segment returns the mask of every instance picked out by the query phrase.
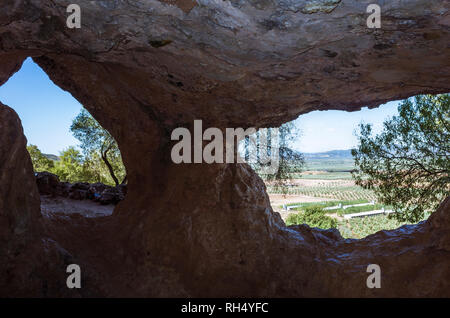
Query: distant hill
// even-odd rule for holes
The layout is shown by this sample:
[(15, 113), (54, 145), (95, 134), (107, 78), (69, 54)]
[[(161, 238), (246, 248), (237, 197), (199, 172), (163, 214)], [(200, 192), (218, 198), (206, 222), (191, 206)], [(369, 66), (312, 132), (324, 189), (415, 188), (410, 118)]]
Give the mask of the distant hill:
[(318, 159), (316, 160), (325, 159), (353, 159), (350, 148), (347, 150), (334, 150), (325, 152), (311, 153), (303, 153), (304, 157), (306, 160), (311, 159)]
[(305, 168), (308, 170), (326, 171), (333, 172), (347, 172), (355, 169), (353, 157), (350, 149), (347, 150), (334, 150), (325, 152), (313, 153), (303, 153), (305, 160)]
[(60, 161), (60, 158), (58, 156), (51, 154), (43, 154), (46, 158), (54, 161)]

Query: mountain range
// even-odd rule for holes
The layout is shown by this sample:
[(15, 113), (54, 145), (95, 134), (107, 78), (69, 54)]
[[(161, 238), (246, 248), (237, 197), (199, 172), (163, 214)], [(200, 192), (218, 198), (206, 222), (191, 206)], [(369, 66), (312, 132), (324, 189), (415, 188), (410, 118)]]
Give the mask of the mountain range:
[(353, 159), (351, 152), (351, 148), (346, 150), (334, 150), (325, 152), (309, 153), (303, 153), (304, 158), (307, 160), (311, 160), (330, 159)]

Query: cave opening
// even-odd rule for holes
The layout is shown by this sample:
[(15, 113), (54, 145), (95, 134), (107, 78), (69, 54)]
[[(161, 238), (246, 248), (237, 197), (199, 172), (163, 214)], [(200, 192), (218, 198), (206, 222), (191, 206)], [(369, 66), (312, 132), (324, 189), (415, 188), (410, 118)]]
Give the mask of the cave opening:
[(117, 204), (125, 199), (127, 191), (127, 175), (118, 144), (110, 134), (71, 94), (54, 84), (43, 70), (30, 58), (26, 58), (19, 70), (0, 87), (0, 101), (14, 110), (19, 116), (27, 142), (27, 150), (31, 159), (41, 202), (41, 211), (42, 215), (59, 214), (79, 214), (85, 217), (98, 217), (112, 215)]
[[(66, 0), (54, 5), (49, 1), (2, 1), (0, 13), (0, 84), (21, 66), (24, 57), (31, 56), (59, 87), (73, 94), (116, 139), (120, 145), (129, 176), (127, 199), (118, 205), (112, 217), (92, 218), (67, 217), (51, 222), (40, 216), (37, 188), (19, 119), (10, 108), (0, 106), (0, 295), (10, 297), (261, 297), (444, 297), (449, 295), (450, 259), (450, 198), (425, 222), (401, 230), (381, 231), (362, 240), (344, 240), (333, 231), (298, 225), (287, 227), (278, 214), (273, 212), (263, 181), (246, 164), (176, 165), (170, 161), (168, 148), (170, 131), (200, 118), (214, 127), (274, 127), (301, 114), (320, 109), (358, 110), (363, 105), (374, 107), (386, 101), (426, 93), (441, 93), (449, 90), (450, 66), (448, 56), (449, 31), (448, 4), (442, 1), (383, 1), (381, 30), (367, 25), (367, 9), (362, 1), (343, 1), (331, 12), (307, 12), (298, 6), (291, 8), (286, 1), (264, 1), (264, 5), (255, 5), (256, 1), (206, 1), (180, 10), (180, 1), (119, 1), (82, 1), (81, 28), (67, 29)], [(83, 271), (82, 288), (78, 290), (66, 287), (67, 264), (78, 264)], [(367, 267), (377, 264), (382, 272), (382, 289), (367, 286)]]
[[(288, 227), (303, 224), (324, 229), (337, 229), (344, 238), (361, 239), (380, 231), (397, 229), (405, 225), (411, 225), (426, 221), (444, 200), (450, 191), (447, 181), (449, 152), (448, 147), (449, 133), (448, 126), (449, 110), (448, 106), (443, 106), (448, 99), (448, 93), (438, 95), (426, 95), (436, 104), (430, 103), (422, 110), (413, 107), (423, 95), (389, 102), (372, 109), (364, 108), (358, 111), (349, 112), (336, 110), (316, 111), (301, 115), (297, 119), (282, 125), (279, 129), (285, 131), (287, 141), (280, 148), (279, 174), (269, 175), (259, 171), (260, 165), (250, 165), (265, 182), (273, 211), (279, 214)], [(375, 167), (380, 170), (389, 169), (391, 165), (404, 165), (400, 170), (393, 169), (392, 173), (403, 176), (406, 181), (412, 174), (428, 174), (429, 179), (417, 177), (415, 181), (406, 183), (404, 193), (425, 197), (429, 195), (434, 204), (422, 199), (422, 204), (429, 205), (421, 211), (422, 215), (407, 215), (408, 211), (405, 206), (415, 203), (404, 198), (398, 189), (389, 189), (390, 193), (376, 185), (367, 186), (370, 176), (361, 169), (368, 170), (367, 161), (374, 159), (367, 157), (362, 159), (360, 151), (366, 147), (369, 140), (374, 144), (377, 139), (380, 144), (381, 138), (387, 138), (396, 146), (382, 145), (386, 158), (380, 155), (377, 160), (384, 160), (388, 167), (379, 164)], [(370, 125), (372, 135), (379, 139), (363, 138), (361, 128)], [(441, 184), (427, 192), (420, 190), (435, 183)], [(391, 196), (395, 196), (402, 204), (392, 204)], [(426, 110), (425, 113), (415, 116), (406, 112), (418, 112)], [(245, 143), (241, 142), (241, 153), (245, 147)], [(405, 124), (413, 127), (408, 132)], [(441, 162), (434, 166), (430, 162)], [(424, 127), (429, 120), (430, 127)], [(434, 146), (426, 145), (434, 141)], [(438, 195), (430, 195), (434, 190)], [(357, 175), (363, 175), (359, 181)], [(386, 188), (386, 182), (380, 186)], [(373, 150), (371, 156), (377, 155)], [(399, 188), (404, 186), (397, 183)], [(414, 138), (407, 138), (408, 134)], [(444, 96), (442, 100), (437, 97)]]

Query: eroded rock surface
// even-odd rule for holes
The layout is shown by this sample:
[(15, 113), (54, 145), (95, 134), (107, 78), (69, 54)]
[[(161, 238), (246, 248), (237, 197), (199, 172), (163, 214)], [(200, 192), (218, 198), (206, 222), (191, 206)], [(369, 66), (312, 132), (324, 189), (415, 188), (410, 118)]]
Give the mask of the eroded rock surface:
[(59, 270), (74, 261), (73, 257), (56, 242), (45, 235), (40, 212), (40, 200), (30, 157), (26, 149), (26, 142), (20, 121), (16, 113), (10, 108), (0, 103), (0, 274), (0, 297), (79, 296), (78, 290), (69, 294), (65, 285), (65, 273)]
[[(73, 94), (118, 141), (128, 173), (128, 195), (111, 216), (93, 219), (71, 216), (63, 217), (27, 218), (38, 213), (26, 187), (17, 187), (13, 197), (2, 189), (14, 183), (1, 168), (1, 202), (5, 202), (0, 213), (24, 222), (26, 235), (35, 240), (42, 239), (53, 247), (45, 258), (30, 254), (27, 259), (12, 257), (14, 263), (0, 261), (1, 278), (7, 277), (0, 286), (2, 296), (13, 290), (15, 295), (37, 295), (80, 296), (78, 291), (64, 289), (66, 260), (77, 262), (85, 269), (85, 281), (81, 296), (392, 296), (450, 296), (450, 223), (448, 198), (428, 222), (376, 234), (362, 240), (343, 240), (336, 232), (311, 229), (306, 226), (287, 228), (277, 213), (272, 211), (262, 180), (245, 164), (174, 165), (170, 158), (172, 128), (183, 126), (192, 128), (193, 119), (202, 119), (205, 127), (257, 127), (277, 125), (314, 109), (354, 110), (421, 93), (450, 92), (449, 26), (449, 2), (435, 0), (385, 1), (381, 29), (367, 29), (367, 1), (247, 0), (218, 1), (208, 0), (186, 1), (76, 1), (82, 8), (82, 29), (68, 29), (65, 25), (67, 5), (74, 1), (26, 0), (3, 0), (0, 7), (0, 83), (4, 83), (20, 66), (25, 57), (32, 56), (56, 84)], [(382, 269), (382, 289), (366, 288), (367, 264), (379, 264)], [(27, 285), (27, 276), (18, 278), (7, 273), (25, 262), (30, 264), (36, 283)], [(31, 181), (30, 163), (24, 158), (15, 165)], [(1, 144), (0, 164), (15, 158)], [(1, 222), (0, 233), (10, 233), (15, 228), (9, 223)], [(21, 128), (15, 125), (10, 131), (22, 138)], [(26, 198), (22, 203), (12, 201), (15, 196)], [(14, 143), (13, 138), (3, 137), (8, 146)], [(17, 149), (25, 154), (23, 139)], [(32, 224), (39, 228), (34, 232), (28, 232)]]
[(26, 140), (23, 134), (21, 123), (16, 113), (10, 108), (0, 103), (0, 145), (1, 149), (0, 154), (0, 181), (1, 187), (0, 208), (0, 214), (2, 225), (2, 229), (10, 232), (8, 233), (1, 232), (7, 237), (11, 235), (16, 236), (22, 236), (28, 232), (32, 235), (33, 230), (36, 226), (39, 215), (39, 196), (35, 182), (31, 160), (26, 150)]

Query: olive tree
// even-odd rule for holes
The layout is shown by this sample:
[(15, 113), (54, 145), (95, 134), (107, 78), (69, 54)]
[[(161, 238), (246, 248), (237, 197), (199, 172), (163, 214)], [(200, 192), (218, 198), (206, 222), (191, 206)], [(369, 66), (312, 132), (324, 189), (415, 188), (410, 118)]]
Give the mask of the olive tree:
[(424, 218), (426, 212), (434, 211), (438, 206), (450, 193), (450, 94), (441, 95), (423, 95), (402, 101), (398, 108), (399, 114), (384, 122), (383, 130), (378, 134), (374, 136), (372, 126), (368, 124), (360, 124), (358, 137), (359, 141), (358, 147), (352, 151), (357, 169), (353, 174), (357, 184), (368, 189), (373, 189), (378, 197), (383, 203), (391, 205), (398, 213), (394, 214), (399, 221), (416, 222)]

